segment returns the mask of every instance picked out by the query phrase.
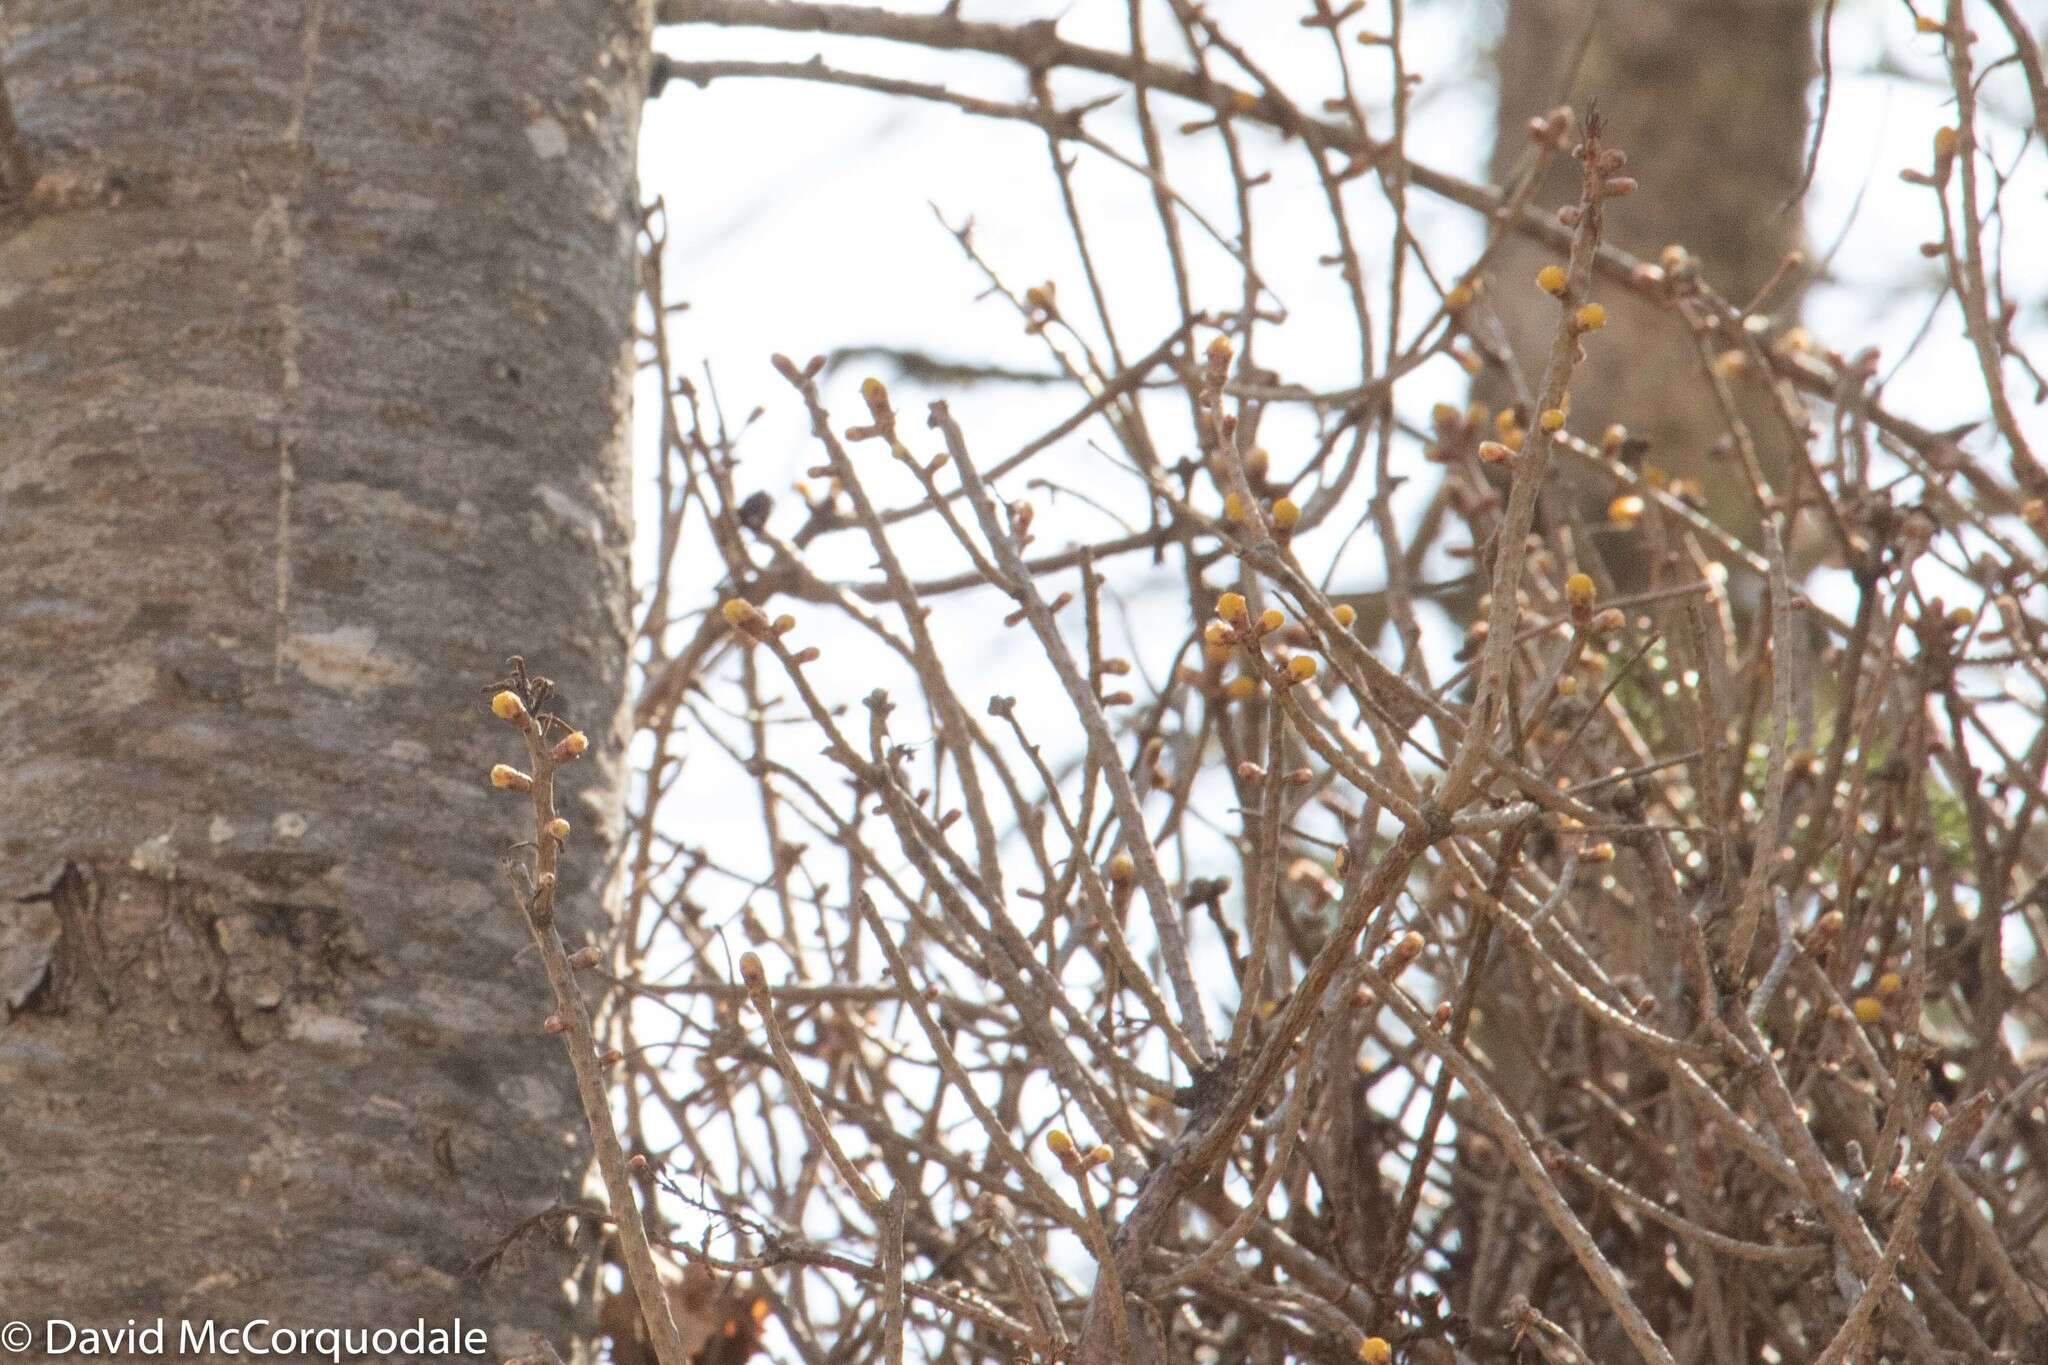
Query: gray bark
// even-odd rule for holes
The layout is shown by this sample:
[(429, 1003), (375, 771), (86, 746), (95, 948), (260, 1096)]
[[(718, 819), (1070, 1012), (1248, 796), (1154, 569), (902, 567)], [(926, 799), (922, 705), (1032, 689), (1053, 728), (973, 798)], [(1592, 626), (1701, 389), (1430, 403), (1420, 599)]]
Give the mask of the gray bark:
[(570, 792), (563, 925), (595, 934), (617, 813), (627, 635), (628, 441), (636, 138), (649, 26), (640, 0), (408, 4), (355, 0), (35, 0), (7, 7), (2, 68), (35, 179), (0, 209), (0, 702), (9, 741), (0, 783), (0, 1225), (0, 1283), (10, 1315), (112, 1325), (147, 1315), (360, 1327), (462, 1318), (491, 1332), (494, 1359), (588, 1332), (591, 1306), (562, 1287), (578, 1268), (559, 1228), (528, 1238), (487, 1277), (463, 1268), (524, 1219), (573, 1194), (586, 1157), (567, 1058), (539, 1028), (547, 995), (499, 866), (527, 808), (488, 791), (486, 769), (519, 749), (479, 701), (512, 652), (555, 678), (593, 747)]

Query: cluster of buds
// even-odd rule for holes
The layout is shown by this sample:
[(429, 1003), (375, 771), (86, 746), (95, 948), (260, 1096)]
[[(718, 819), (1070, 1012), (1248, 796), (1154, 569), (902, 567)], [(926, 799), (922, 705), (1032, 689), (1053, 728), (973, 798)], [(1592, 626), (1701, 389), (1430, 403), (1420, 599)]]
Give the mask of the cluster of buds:
[(847, 438), (857, 440), (886, 435), (894, 430), (896, 416), (887, 389), (881, 380), (872, 376), (864, 379), (859, 390), (871, 416), (872, 426), (848, 429)]
[(1591, 624), (1596, 596), (1596, 586), (1590, 575), (1581, 572), (1570, 575), (1566, 580), (1565, 595), (1569, 612), (1574, 625), (1583, 630)]
[(1110, 1146), (1098, 1144), (1085, 1153), (1081, 1152), (1072, 1138), (1064, 1130), (1055, 1128), (1047, 1132), (1046, 1144), (1058, 1160), (1066, 1173), (1078, 1180), (1097, 1167), (1108, 1165), (1114, 1159)]
[(1127, 854), (1119, 853), (1110, 860), (1106, 870), (1112, 908), (1120, 915), (1131, 905), (1136, 885), (1137, 875), (1134, 860)]
[[(1900, 179), (1906, 183), (1933, 188), (1940, 188), (1946, 185), (1954, 169), (1961, 146), (1961, 135), (1956, 127), (1944, 126), (1936, 130), (1932, 139), (1932, 169), (1930, 173), (1909, 167), (1900, 171)], [(1939, 243), (1931, 243), (1921, 249), (1924, 255), (1941, 255), (1946, 249)]]
[(1573, 119), (1573, 109), (1568, 105), (1559, 105), (1545, 113), (1531, 118), (1527, 125), (1528, 135), (1532, 142), (1560, 153), (1567, 151), (1570, 145), (1570, 132)]
[(1396, 975), (1403, 971), (1419, 957), (1427, 943), (1419, 932), (1411, 930), (1404, 933), (1390, 943), (1382, 955), (1378, 966), (1381, 971), (1390, 976)]
[[(1284, 540), (1291, 536), (1301, 520), (1302, 509), (1292, 498), (1280, 497), (1264, 507), (1265, 515), (1277, 538)], [(1235, 492), (1225, 494), (1223, 509), (1224, 519), (1234, 525), (1246, 525), (1251, 518), (1251, 509), (1242, 495)]]
[[(731, 598), (721, 605), (720, 614), (729, 627), (752, 641), (765, 643), (786, 635), (797, 626), (796, 618), (786, 612), (771, 619), (752, 604), (740, 598)], [(794, 652), (790, 657), (795, 664), (802, 665), (813, 662), (821, 656), (817, 647), (808, 647)]]
[(1510, 465), (1522, 452), (1528, 436), (1524, 421), (1525, 413), (1512, 407), (1502, 409), (1494, 415), (1493, 421), (1497, 439), (1480, 441), (1477, 447), (1477, 454), (1483, 463), (1491, 465)]
[(1597, 594), (1596, 586), (1590, 576), (1582, 572), (1570, 575), (1566, 581), (1564, 591), (1570, 618), (1576, 630), (1583, 636), (1597, 638), (1614, 634), (1626, 627), (1626, 613), (1616, 606), (1594, 611)]
[[(1048, 612), (1056, 615), (1072, 603), (1074, 599), (1073, 591), (1069, 590), (1062, 592), (1047, 605)], [(1003, 617), (1005, 628), (1014, 628), (1028, 619), (1029, 613), (1027, 608), (1021, 606)]]
[(1672, 299), (1687, 297), (1697, 292), (1701, 284), (1698, 261), (1686, 247), (1678, 243), (1672, 243), (1663, 248), (1655, 265), (1645, 264), (1639, 267), (1634, 282), (1640, 287), (1649, 287)]
[(814, 379), (823, 371), (828, 359), (822, 355), (815, 355), (800, 369), (787, 357), (778, 353), (771, 356), (771, 364), (785, 380), (798, 387), (803, 387), (806, 382)]
[(1011, 536), (1020, 551), (1027, 547), (1033, 539), (1031, 529), (1035, 516), (1035, 506), (1028, 501), (1019, 500), (1004, 504)]
[(1619, 148), (1598, 146), (1596, 141), (1590, 139), (1572, 148), (1573, 157), (1587, 164), (1599, 179), (1599, 193), (1601, 198), (1618, 198), (1634, 194), (1638, 183), (1632, 178), (1622, 174), (1627, 164), (1627, 154)]
[(752, 639), (765, 641), (775, 633), (773, 625), (767, 616), (751, 603), (741, 598), (733, 598), (724, 602), (720, 607), (721, 616), (728, 626)]
[(1218, 335), (1209, 344), (1205, 352), (1205, 381), (1210, 388), (1219, 390), (1227, 378), (1230, 364), (1234, 357), (1234, 346), (1226, 336)]
[[(1245, 596), (1233, 591), (1219, 596), (1216, 618), (1203, 629), (1205, 657), (1212, 667), (1220, 667), (1238, 647), (1257, 649), (1262, 642), (1277, 636), (1301, 647), (1313, 643), (1313, 637), (1305, 626), (1289, 624), (1284, 613), (1277, 609), (1268, 609), (1252, 620)], [(1298, 652), (1285, 660), (1283, 676), (1289, 685), (1311, 682), (1319, 673), (1319, 663), (1313, 655)], [(1223, 691), (1230, 700), (1246, 700), (1258, 693), (1258, 679), (1249, 673), (1233, 679)], [(1347, 628), (1356, 617), (1355, 610), (1341, 605), (1336, 612), (1338, 621)]]
[(1432, 425), (1437, 444), (1448, 454), (1470, 449), (1489, 420), (1489, 411), (1485, 405), (1475, 400), (1462, 409), (1451, 403), (1437, 403), (1432, 410)]
[(1056, 297), (1056, 286), (1054, 282), (1048, 281), (1043, 284), (1027, 288), (1023, 297), (1027, 316), (1025, 330), (1027, 335), (1040, 335), (1047, 326), (1060, 320)]

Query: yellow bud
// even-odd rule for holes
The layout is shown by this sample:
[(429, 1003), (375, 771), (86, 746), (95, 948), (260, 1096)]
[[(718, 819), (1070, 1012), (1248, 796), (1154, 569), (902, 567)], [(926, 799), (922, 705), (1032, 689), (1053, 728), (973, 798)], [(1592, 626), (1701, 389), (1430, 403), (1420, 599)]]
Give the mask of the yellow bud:
[(501, 690), (493, 696), (490, 707), (496, 716), (509, 722), (518, 722), (526, 716), (527, 710), (521, 698), (515, 693), (509, 690)]
[(1127, 884), (1134, 880), (1136, 873), (1135, 864), (1128, 854), (1118, 854), (1109, 862), (1108, 875), (1112, 883)]
[(1357, 614), (1355, 609), (1348, 603), (1340, 603), (1333, 609), (1333, 614), (1338, 624), (1347, 630), (1354, 624)]
[(1217, 613), (1225, 622), (1242, 625), (1248, 616), (1248, 606), (1244, 596), (1236, 592), (1225, 592), (1218, 598)]
[(532, 781), (528, 775), (506, 764), (497, 764), (490, 769), (489, 779), (492, 786), (498, 789), (524, 792), (531, 789)]
[(1467, 308), (1474, 302), (1475, 292), (1469, 283), (1458, 283), (1446, 294), (1444, 302), (1449, 311), (1460, 312)]
[(1605, 326), (1606, 314), (1604, 307), (1598, 303), (1588, 303), (1579, 308), (1574, 315), (1575, 326), (1581, 331), (1596, 331)]
[(1900, 973), (1892, 970), (1882, 974), (1875, 984), (1875, 993), (1882, 1000), (1890, 1000), (1899, 995), (1903, 988), (1903, 979)]
[(759, 614), (754, 606), (742, 599), (735, 598), (725, 601), (721, 607), (721, 615), (728, 625), (738, 627), (758, 618)]
[(1070, 1158), (1076, 1153), (1076, 1146), (1070, 1135), (1063, 1130), (1056, 1128), (1048, 1131), (1045, 1139), (1048, 1149), (1061, 1158)]
[(1463, 419), (1463, 414), (1453, 405), (1446, 403), (1436, 403), (1432, 410), (1432, 422), (1440, 430), (1446, 430), (1456, 427)]
[(1596, 587), (1590, 576), (1581, 572), (1572, 574), (1566, 581), (1565, 590), (1568, 603), (1574, 608), (1589, 607), (1595, 599)]
[(1944, 126), (1936, 131), (1933, 140), (1933, 146), (1936, 157), (1945, 160), (1956, 155), (1959, 145), (1959, 133), (1956, 128)]
[(1259, 694), (1259, 681), (1251, 675), (1241, 675), (1232, 679), (1225, 687), (1225, 694), (1228, 699), (1234, 701), (1248, 701)]
[(1207, 348), (1207, 357), (1211, 366), (1219, 368), (1227, 366), (1234, 354), (1233, 344), (1227, 337), (1219, 335), (1210, 342)]
[(1539, 416), (1539, 426), (1546, 432), (1556, 432), (1562, 429), (1566, 422), (1566, 414), (1562, 408), (1550, 408), (1541, 412)]
[(1509, 445), (1496, 441), (1486, 441), (1479, 444), (1478, 454), (1483, 462), (1491, 464), (1502, 464), (1510, 462), (1516, 453)]
[(1425, 946), (1425, 940), (1419, 932), (1411, 930), (1403, 934), (1390, 945), (1382, 958), (1381, 969), (1388, 973), (1397, 973), (1403, 970), (1421, 954)]
[(1359, 1350), (1359, 1358), (1366, 1365), (1390, 1365), (1392, 1358), (1392, 1350), (1388, 1342), (1383, 1338), (1375, 1336), (1366, 1339)]
[(1312, 655), (1298, 654), (1288, 659), (1287, 670), (1290, 676), (1297, 682), (1306, 682), (1312, 680), (1318, 672), (1318, 662)]
[(1566, 288), (1568, 279), (1566, 271), (1560, 266), (1553, 264), (1541, 268), (1536, 277), (1536, 283), (1544, 292), (1554, 295), (1561, 295)]
[(1878, 1024), (1884, 1016), (1884, 1005), (1880, 1000), (1872, 996), (1864, 996), (1856, 999), (1853, 1005), (1854, 1016), (1859, 1023), (1868, 1026)]
[(1245, 519), (1245, 501), (1239, 493), (1233, 492), (1226, 495), (1223, 506), (1224, 518), (1231, 523), (1242, 523)]
[(1285, 623), (1284, 613), (1277, 609), (1267, 609), (1259, 619), (1259, 629), (1265, 633), (1270, 633), (1281, 629)]
[(1223, 649), (1230, 645), (1232, 638), (1230, 627), (1221, 621), (1212, 621), (1204, 628), (1204, 642), (1212, 648)]
[(1515, 427), (1502, 434), (1501, 444), (1505, 445), (1511, 453), (1519, 454), (1524, 447), (1526, 436), (1525, 430), (1519, 427)]
[(1292, 531), (1299, 522), (1301, 515), (1301, 507), (1291, 499), (1282, 497), (1273, 505), (1272, 514), (1275, 525), (1282, 532)]
[(1583, 855), (1585, 861), (1596, 864), (1614, 862), (1616, 855), (1615, 846), (1610, 842), (1602, 841), (1587, 848)]
[(1518, 428), (1519, 423), (1513, 408), (1502, 408), (1494, 417), (1494, 423), (1497, 433), (1505, 434)]
[(1937, 34), (1943, 32), (1943, 26), (1940, 20), (1931, 16), (1923, 15), (1915, 15), (1915, 30), (1922, 34)]
[(765, 973), (762, 961), (758, 954), (749, 951), (742, 954), (739, 960), (741, 975), (746, 984), (750, 986), (765, 986)]
[(797, 623), (794, 615), (784, 614), (775, 618), (772, 628), (777, 635), (785, 634), (794, 629)]
[(1623, 424), (1615, 423), (1608, 426), (1602, 433), (1601, 446), (1604, 453), (1611, 457), (1617, 455), (1625, 445), (1628, 439), (1628, 430)]
[(556, 817), (547, 824), (546, 829), (547, 835), (558, 843), (565, 842), (571, 831), (570, 823), (564, 818)]
[(1646, 503), (1640, 495), (1629, 494), (1618, 497), (1611, 502), (1608, 509), (1608, 519), (1611, 524), (1622, 530), (1632, 529), (1644, 514)]
[(1556, 685), (1556, 690), (1559, 695), (1568, 697), (1575, 696), (1578, 690), (1578, 680), (1566, 674), (1558, 679)]
[(569, 760), (579, 757), (587, 751), (589, 746), (587, 735), (580, 731), (573, 731), (555, 745), (552, 754), (557, 761)]

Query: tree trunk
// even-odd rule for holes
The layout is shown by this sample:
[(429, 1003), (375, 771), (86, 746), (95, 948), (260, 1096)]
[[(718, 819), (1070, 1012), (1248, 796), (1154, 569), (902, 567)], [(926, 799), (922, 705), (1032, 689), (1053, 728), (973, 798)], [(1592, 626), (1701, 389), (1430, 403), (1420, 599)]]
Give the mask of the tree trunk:
[(642, 0), (396, 5), (363, 0), (26, 0), (6, 11), (4, 76), (35, 180), (0, 208), (0, 707), (11, 743), (0, 772), (0, 1177), (0, 1279), (10, 1316), (109, 1326), (162, 1314), (191, 1321), (370, 1327), (461, 1319), (490, 1333), (492, 1359), (533, 1352), (536, 1333), (565, 1348), (594, 1323), (559, 1222), (525, 1239), (483, 1276), (464, 1268), (523, 1220), (574, 1194), (585, 1153), (567, 1058), (540, 1030), (547, 994), (499, 864), (529, 811), (488, 791), (486, 769), (520, 751), (480, 701), (512, 652), (555, 677), (592, 750), (572, 776), (564, 929), (595, 932), (617, 816), (627, 638), (628, 452), (635, 145), (650, 23)]
[[(1798, 194), (1806, 153), (1808, 88), (1814, 68), (1810, 0), (1608, 0), (1588, 32), (1592, 0), (1511, 0), (1498, 60), (1500, 91), (1492, 176), (1502, 184), (1529, 148), (1528, 121), (1563, 102), (1582, 115), (1597, 101), (1610, 143), (1625, 150), (1640, 189), (1607, 212), (1608, 241), (1652, 262), (1671, 243), (1685, 246), (1706, 282), (1739, 306), (1748, 304), (1802, 241)], [(1738, 456), (1726, 448), (1727, 423), (1704, 376), (1698, 348), (1677, 315), (1603, 288), (1611, 323), (1573, 383), (1572, 429), (1593, 439), (1617, 421), (1647, 443), (1645, 459), (1671, 475), (1701, 481), (1710, 509), (1753, 544), (1757, 526)], [(1527, 377), (1534, 386), (1557, 324), (1557, 306), (1531, 283), (1555, 255), (1519, 235), (1502, 244), (1491, 294), (1514, 355), (1537, 367)], [(1788, 454), (1783, 434), (1758, 402), (1745, 410), (1761, 462), (1782, 495)], [(1578, 165), (1560, 156), (1535, 201), (1547, 209), (1576, 200)], [(1793, 271), (1772, 297), (1771, 313), (1795, 317), (1805, 274)], [(1598, 515), (1605, 486), (1584, 489), (1583, 510)], [(1637, 587), (1646, 575), (1626, 562), (1615, 565), (1617, 576)], [(1606, 558), (1628, 560), (1628, 544), (1609, 537)]]
[[(1590, 0), (1510, 0), (1499, 62), (1500, 94), (1492, 175), (1506, 183), (1530, 148), (1529, 121), (1563, 102), (1582, 115), (1597, 100), (1609, 143), (1625, 150), (1639, 189), (1608, 206), (1608, 241), (1654, 261), (1670, 243), (1684, 244), (1706, 282), (1739, 305), (1748, 304), (1802, 240), (1797, 195), (1806, 152), (1806, 95), (1813, 64), (1808, 0), (1607, 0), (1589, 33)], [(1671, 476), (1699, 481), (1710, 515), (1758, 547), (1759, 520), (1696, 344), (1679, 315), (1602, 286), (1595, 293), (1610, 313), (1606, 330), (1590, 340), (1573, 384), (1570, 427), (1595, 442), (1611, 422), (1648, 443), (1641, 458)], [(1609, 1083), (1599, 1039), (1586, 1036), (1575, 1008), (1535, 980), (1528, 960), (1496, 937), (1473, 1035), (1510, 1103), (1557, 1088), (1542, 1077), (1561, 1072)], [(1638, 592), (1653, 582), (1641, 535), (1611, 531), (1603, 524), (1612, 484), (1562, 474), (1545, 512), (1571, 519), (1582, 565), (1600, 573), (1607, 591)], [(1532, 282), (1554, 255), (1518, 236), (1501, 248), (1489, 293), (1513, 354), (1528, 366), (1533, 387), (1558, 324), (1558, 305)], [(1668, 1006), (1678, 1004), (1677, 939), (1647, 903), (1632, 918), (1606, 917), (1576, 925), (1609, 973)], [(1536, 1297), (1542, 1258), (1525, 1257), (1510, 1265), (1465, 1267), (1473, 1282), (1464, 1310), (1485, 1321), (1518, 1293)], [(1762, 400), (1742, 405), (1762, 466), (1783, 496), (1790, 449)], [(1579, 165), (1561, 156), (1535, 202), (1550, 209), (1576, 199)], [(1594, 1125), (1578, 1146), (1613, 1171), (1628, 1159), (1624, 1136), (1605, 1149), (1610, 1125)], [(1577, 1116), (1537, 1113), (1521, 1109), (1530, 1131), (1581, 1130)], [(1772, 298), (1771, 313), (1796, 316), (1802, 276), (1795, 271)], [(1479, 391), (1496, 408), (1513, 401), (1512, 385), (1491, 381)], [(1594, 1355), (1619, 1357), (1629, 1347), (1603, 1327)], [(1466, 1204), (1466, 1246), (1480, 1242), (1479, 1200)], [(1467, 1154), (1486, 1170), (1491, 1143), (1466, 1135)], [(1660, 1265), (1629, 1266), (1628, 1273), (1662, 1273)]]

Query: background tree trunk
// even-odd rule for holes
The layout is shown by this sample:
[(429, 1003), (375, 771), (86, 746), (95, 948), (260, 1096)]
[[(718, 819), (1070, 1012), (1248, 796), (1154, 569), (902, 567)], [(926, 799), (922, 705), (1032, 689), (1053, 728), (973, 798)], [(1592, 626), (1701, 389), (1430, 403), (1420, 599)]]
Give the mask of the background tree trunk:
[[(1808, 0), (1513, 0), (1497, 57), (1500, 93), (1491, 179), (1504, 184), (1530, 149), (1528, 121), (1563, 102), (1582, 115), (1597, 101), (1611, 144), (1625, 149), (1640, 189), (1608, 214), (1608, 238), (1614, 245), (1653, 262), (1670, 243), (1683, 244), (1708, 283), (1739, 306), (1748, 304), (1804, 239), (1797, 203), (1808, 143), (1807, 90), (1815, 71)], [(1727, 424), (1704, 377), (1698, 349), (1676, 315), (1607, 289), (1600, 294), (1610, 313), (1610, 344), (1592, 347), (1573, 384), (1572, 428), (1593, 438), (1617, 421), (1648, 442), (1646, 460), (1673, 475), (1699, 480), (1722, 523), (1751, 538), (1759, 522), (1747, 508), (1746, 479), (1735, 454), (1722, 448)], [(1491, 296), (1515, 356), (1541, 359), (1557, 324), (1557, 306), (1530, 283), (1554, 255), (1516, 235), (1500, 251)], [(1788, 449), (1759, 406), (1749, 423), (1766, 469), (1782, 494)], [(1548, 209), (1576, 199), (1578, 166), (1560, 156), (1535, 200)], [(1771, 313), (1795, 317), (1805, 273), (1794, 271), (1772, 295)]]
[(528, 813), (491, 800), (484, 771), (517, 751), (478, 691), (515, 651), (560, 681), (568, 714), (594, 741), (573, 793), (564, 929), (593, 931), (616, 822), (627, 640), (628, 443), (635, 146), (649, 23), (640, 0), (392, 6), (367, 0), (28, 1), (6, 12), (4, 77), (39, 180), (0, 224), (0, 712), (11, 740), (0, 774), (9, 825), (0, 847), (0, 1115), (0, 1281), (15, 1315), (111, 1325), (149, 1314), (360, 1327), (462, 1317), (491, 1331), (494, 1359), (590, 1329), (590, 1307), (562, 1290), (573, 1265), (555, 1224), (479, 1280), (463, 1267), (522, 1220), (569, 1195), (585, 1159), (567, 1059), (539, 1030), (547, 999), (498, 863)]
[[(1639, 190), (1610, 206), (1606, 227), (1611, 243), (1653, 261), (1671, 243), (1684, 244), (1707, 282), (1739, 305), (1747, 304), (1802, 242), (1796, 195), (1804, 167), (1813, 58), (1808, 0), (1510, 0), (1498, 61), (1500, 90), (1492, 178), (1504, 184), (1530, 149), (1529, 120), (1564, 102), (1581, 115), (1597, 100), (1610, 145), (1625, 149)], [(1612, 289), (1600, 289), (1610, 320), (1573, 379), (1571, 429), (1591, 440), (1616, 421), (1647, 442), (1644, 460), (1673, 476), (1699, 480), (1713, 518), (1751, 543), (1762, 544), (1742, 465), (1726, 444), (1727, 422), (1704, 375), (1701, 354), (1680, 317)], [(1630, 1143), (1607, 1118), (1528, 1112), (1527, 1096), (1557, 1092), (1544, 1077), (1577, 1074), (1589, 1084), (1611, 1084), (1611, 1062), (1515, 951), (1495, 938), (1474, 1036), (1531, 1132), (1572, 1131), (1575, 1144), (1610, 1170), (1627, 1169)], [(1532, 283), (1554, 256), (1518, 235), (1504, 242), (1488, 293), (1513, 355), (1537, 359), (1547, 354), (1558, 319), (1558, 305)], [(1609, 535), (1603, 527), (1610, 485), (1563, 477), (1546, 510), (1574, 524), (1573, 541), (1610, 590), (1640, 591), (1652, 581), (1638, 535)], [(1669, 1004), (1678, 980), (1675, 952), (1647, 905), (1636, 916), (1580, 923), (1606, 970)], [(1546, 1266), (1533, 1259), (1515, 1266), (1470, 1266), (1473, 1316), (1484, 1321), (1520, 1292), (1541, 1303)], [(1784, 493), (1790, 449), (1760, 402), (1744, 411), (1773, 487)], [(1534, 202), (1549, 209), (1576, 198), (1578, 164), (1562, 156)], [(1795, 317), (1803, 275), (1794, 271), (1773, 296), (1772, 313)], [(1512, 385), (1497, 380), (1480, 385), (1480, 395), (1496, 408), (1515, 401)], [(1474, 1220), (1465, 1244), (1476, 1244), (1485, 1200), (1469, 1190), (1460, 1210)], [(1587, 1342), (1601, 1358), (1628, 1353), (1618, 1334)], [(1634, 849), (1623, 848), (1618, 876), (1635, 876)], [(1630, 1270), (1661, 1275), (1661, 1267), (1647, 1263)]]

